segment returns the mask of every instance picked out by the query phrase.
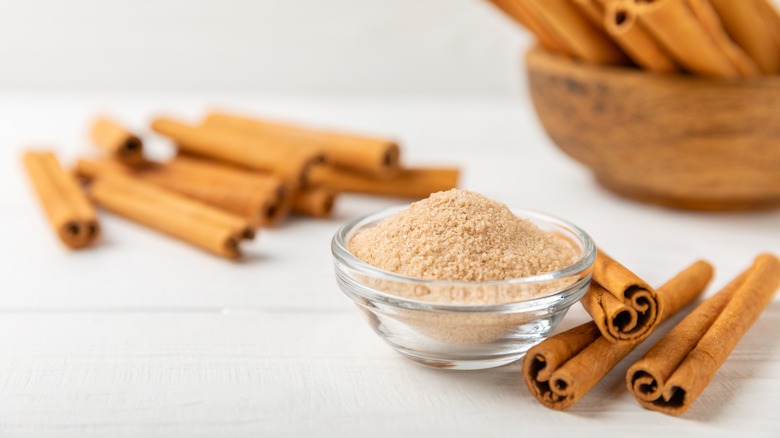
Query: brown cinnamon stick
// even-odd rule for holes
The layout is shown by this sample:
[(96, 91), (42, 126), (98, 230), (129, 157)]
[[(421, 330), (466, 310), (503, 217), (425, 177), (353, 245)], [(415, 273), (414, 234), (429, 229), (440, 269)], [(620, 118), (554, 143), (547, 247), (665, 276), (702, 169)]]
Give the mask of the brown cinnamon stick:
[(112, 154), (112, 156), (126, 164), (132, 166), (138, 166), (144, 164), (143, 150), (143, 145), (139, 137), (138, 137), (122, 126), (114, 121), (105, 117), (99, 117), (91, 124), (90, 134), (93, 141), (96, 145)]
[(635, 10), (632, 2), (609, 2), (607, 6), (604, 22), (606, 31), (637, 65), (651, 71), (660, 72), (673, 72), (678, 70), (678, 66), (674, 60), (652, 36), (638, 23)]
[[(559, 410), (564, 410), (570, 407), (580, 399), (641, 342), (613, 343), (601, 336), (598, 326), (592, 321), (547, 339), (529, 350), (523, 362), (523, 374), (527, 385), (532, 394), (546, 407)], [(667, 319), (693, 301), (704, 289), (712, 276), (712, 266), (705, 262), (698, 261), (680, 273), (658, 289), (658, 294), (664, 305), (665, 311), (663, 319)]]
[(179, 155), (165, 163), (156, 163), (150, 162), (142, 168), (128, 168), (115, 161), (107, 160), (78, 160), (77, 173), (88, 179), (101, 172), (132, 172), (133, 176), (211, 205), (247, 218), (253, 227), (267, 227), (277, 225), (288, 213), (292, 203), (290, 189), (280, 179), (269, 174), (264, 174), (188, 156)]
[(756, 62), (763, 73), (768, 74), (780, 73), (780, 52), (775, 44), (772, 28), (767, 26), (761, 11), (756, 3), (750, 0), (709, 0), (712, 6), (720, 17), (726, 30), (731, 38)]
[(216, 112), (207, 115), (203, 122), (202, 127), (223, 129), (242, 134), (259, 142), (280, 141), (292, 147), (321, 152), (328, 163), (378, 178), (390, 178), (398, 173), (400, 149), (393, 140), (310, 128), (291, 124)]
[(328, 166), (314, 166), (309, 175), (308, 182), (309, 186), (322, 186), (337, 192), (365, 193), (370, 194), (416, 198), (424, 198), (435, 192), (452, 189), (457, 186), (459, 175), (459, 170), (455, 168), (412, 168), (402, 169), (396, 177), (388, 180), (378, 180), (354, 173), (341, 170)]
[(630, 367), (626, 377), (629, 390), (643, 407), (671, 415), (679, 415), (687, 411), (701, 393), (705, 390), (717, 371), (746, 332), (752, 326), (772, 300), (780, 284), (780, 260), (772, 254), (763, 254), (758, 257), (750, 268), (731, 282), (718, 293), (703, 303), (672, 330), (636, 363)]
[(685, 2), (680, 0), (654, 0), (649, 2), (645, 0), (634, 0), (636, 4), (635, 10), (640, 24), (663, 46), (664, 50), (671, 54), (677, 63), (690, 72), (716, 77), (729, 78), (735, 78), (740, 77), (740, 72), (732, 63), (729, 58), (716, 43)]
[(534, 15), (533, 11), (529, 10), (522, 2), (515, 0), (488, 0), (494, 5), (534, 34), (542, 46), (547, 49), (567, 56), (572, 56), (571, 50), (566, 47), (565, 43), (556, 36), (552, 31), (545, 27), (538, 16)]
[(726, 31), (720, 18), (710, 2), (710, 0), (686, 0), (689, 7), (693, 13), (716, 44), (736, 68), (742, 77), (754, 77), (761, 74), (761, 70), (756, 62), (730, 38)]
[(771, 2), (771, 0), (754, 0), (756, 7), (759, 11), (759, 15), (763, 18), (765, 26), (770, 30), (771, 34), (776, 50), (780, 51), (780, 12)]
[(62, 242), (71, 249), (83, 248), (93, 243), (98, 237), (100, 229), (94, 210), (81, 188), (73, 177), (64, 171), (53, 153), (49, 151), (28, 151), (23, 154), (23, 163), (30, 181), (51, 225)]
[(635, 342), (646, 338), (658, 323), (663, 312), (662, 304), (653, 289), (631, 271), (607, 255), (602, 251), (598, 251), (590, 289), (582, 299), (581, 302), (599, 328), (604, 338), (611, 342)]
[(299, 214), (318, 218), (322, 218), (330, 216), (335, 200), (336, 194), (330, 189), (323, 187), (302, 188), (294, 194), (294, 198), (292, 211)]
[(570, 48), (575, 57), (589, 62), (601, 64), (625, 64), (628, 60), (623, 53), (606, 34), (603, 30), (595, 26), (585, 17), (579, 11), (576, 6), (568, 0), (516, 0), (538, 16), (545, 26), (549, 29)]
[(212, 252), (223, 257), (234, 259), (240, 257), (239, 244), (242, 239), (252, 239), (255, 233), (246, 220), (240, 217), (122, 173), (98, 173), (96, 178), (92, 181), (89, 192), (92, 199), (101, 206), (124, 217)]
[(297, 147), (277, 138), (252, 139), (239, 132), (210, 126), (191, 126), (169, 118), (156, 118), (151, 125), (153, 130), (170, 138), (176, 142), (180, 150), (200, 156), (224, 161), (228, 163), (271, 173), (291, 183), (298, 184), (305, 180), (306, 175), (312, 165), (323, 160), (322, 154), (315, 149)]
[(596, 0), (571, 0), (572, 3), (579, 9), (580, 13), (588, 19), (596, 27), (600, 29), (604, 29), (605, 21), (605, 6), (604, 2)]

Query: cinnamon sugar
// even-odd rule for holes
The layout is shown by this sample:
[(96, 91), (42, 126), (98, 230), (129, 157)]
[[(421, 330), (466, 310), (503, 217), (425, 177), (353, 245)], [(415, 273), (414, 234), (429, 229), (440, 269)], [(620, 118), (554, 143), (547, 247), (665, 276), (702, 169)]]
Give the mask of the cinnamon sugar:
[(455, 189), (436, 193), (370, 228), (363, 230), (350, 240), (349, 249), (355, 256), (373, 266), (410, 277), (457, 281), (493, 281), (524, 277), (554, 271), (573, 264), (579, 255), (577, 250), (565, 240), (543, 230), (528, 220), (515, 216), (506, 205), (489, 199), (480, 194), (462, 189)]

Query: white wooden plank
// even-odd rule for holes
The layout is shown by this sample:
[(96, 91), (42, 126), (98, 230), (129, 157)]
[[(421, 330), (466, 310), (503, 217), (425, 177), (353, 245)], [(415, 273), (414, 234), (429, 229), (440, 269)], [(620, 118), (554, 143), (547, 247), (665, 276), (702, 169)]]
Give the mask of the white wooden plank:
[(70, 436), (130, 436), (145, 435), (200, 436), (260, 433), (278, 435), (394, 435), (421, 431), (436, 435), (462, 435), (473, 432), (484, 436), (512, 433), (558, 435), (575, 432), (579, 436), (595, 436), (607, 430), (630, 428), (632, 436), (708, 434), (721, 437), (736, 433), (761, 436), (780, 429), (780, 420), (775, 413), (780, 385), (780, 340), (766, 335), (780, 330), (780, 303), (775, 303), (743, 340), (688, 415), (677, 419), (641, 409), (623, 389), (626, 364), (622, 364), (568, 413), (560, 413), (543, 408), (526, 391), (516, 364), (492, 370), (464, 372), (427, 369), (400, 357), (381, 342), (353, 310), (309, 313), (267, 312), (218, 314), (202, 313), (35, 313), (3, 312), (0, 319), (0, 435), (37, 436), (63, 433)]

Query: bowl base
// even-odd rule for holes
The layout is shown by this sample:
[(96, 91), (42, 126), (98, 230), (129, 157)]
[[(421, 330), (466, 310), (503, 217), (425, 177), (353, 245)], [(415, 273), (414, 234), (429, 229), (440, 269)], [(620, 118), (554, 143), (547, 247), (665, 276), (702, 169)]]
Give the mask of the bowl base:
[(602, 187), (615, 194), (632, 200), (678, 209), (702, 211), (745, 211), (770, 210), (780, 207), (780, 199), (776, 198), (736, 199), (711, 199), (661, 194), (628, 186), (596, 174), (595, 178)]
[(464, 371), (473, 370), (483, 370), (489, 368), (494, 368), (506, 365), (521, 359), (525, 356), (525, 352), (508, 354), (501, 356), (491, 356), (483, 358), (467, 357), (469, 358), (457, 358), (459, 357), (448, 358), (438, 355), (431, 357), (416, 352), (408, 351), (396, 347), (396, 351), (409, 360), (428, 367), (450, 370), (460, 370)]

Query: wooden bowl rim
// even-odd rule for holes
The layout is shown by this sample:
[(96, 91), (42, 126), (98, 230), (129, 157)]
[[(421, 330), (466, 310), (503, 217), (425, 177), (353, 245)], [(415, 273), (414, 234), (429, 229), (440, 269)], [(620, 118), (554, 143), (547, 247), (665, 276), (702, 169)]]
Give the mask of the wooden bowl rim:
[(738, 88), (748, 86), (776, 87), (780, 88), (780, 75), (769, 75), (746, 78), (731, 79), (717, 78), (680, 73), (665, 73), (653, 72), (629, 66), (592, 64), (561, 55), (538, 46), (534, 46), (525, 53), (526, 66), (528, 70), (563, 72), (570, 74), (588, 75), (588, 77), (598, 77), (603, 79), (647, 81), (657, 83), (674, 83), (692, 85), (710, 85), (720, 87), (727, 87)]

